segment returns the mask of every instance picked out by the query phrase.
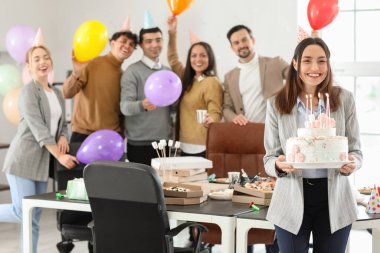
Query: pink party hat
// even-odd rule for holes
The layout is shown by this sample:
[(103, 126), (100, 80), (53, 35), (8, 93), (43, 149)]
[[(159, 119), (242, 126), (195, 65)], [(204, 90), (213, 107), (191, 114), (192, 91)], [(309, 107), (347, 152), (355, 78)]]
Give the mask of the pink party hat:
[(310, 37), (310, 36), (302, 27), (298, 26), (297, 31), (297, 43), (299, 43), (303, 40)]
[(41, 28), (38, 28), (36, 35), (34, 39), (33, 46), (37, 46), (44, 45), (45, 43), (44, 36), (43, 36)]
[(191, 31), (189, 33), (190, 41), (191, 45), (192, 45), (201, 41), (197, 35)]
[(121, 31), (132, 31), (132, 30), (131, 26), (132, 27), (131, 23), (130, 18), (128, 15), (125, 19), (123, 24), (120, 30)]
[(366, 208), (366, 212), (368, 213), (372, 213), (372, 214), (376, 213), (380, 213), (380, 199), (378, 191), (376, 186), (375, 185), (371, 192), (370, 198), (368, 202), (368, 204)]

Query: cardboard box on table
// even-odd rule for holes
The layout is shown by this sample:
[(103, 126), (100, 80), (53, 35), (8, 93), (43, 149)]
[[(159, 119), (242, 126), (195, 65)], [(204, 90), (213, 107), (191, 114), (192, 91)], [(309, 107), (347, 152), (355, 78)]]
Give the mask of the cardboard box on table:
[(164, 182), (173, 182), (180, 183), (198, 181), (202, 181), (207, 180), (207, 173), (205, 172), (207, 168), (212, 168), (212, 161), (201, 157), (170, 157), (166, 158), (158, 158), (152, 159), (151, 163), (152, 167), (156, 169)]
[[(207, 200), (207, 194), (205, 194), (202, 188), (202, 186), (185, 184), (182, 184), (166, 182), (163, 184), (163, 188), (165, 199), (165, 204), (182, 205), (199, 204)], [(185, 188), (190, 190), (186, 192), (180, 192), (168, 190), (165, 189), (169, 187), (180, 187)]]
[(183, 156), (185, 157), (175, 157), (159, 158), (155, 158), (151, 160), (151, 166), (156, 169), (159, 170), (163, 169), (168, 170), (179, 170), (200, 169), (205, 169), (212, 168), (212, 161), (202, 157), (195, 157), (191, 156), (189, 157)]
[(244, 187), (237, 184), (234, 187), (234, 193), (232, 198), (232, 202), (243, 203), (249, 203), (254, 202), (254, 204), (260, 205), (269, 206), (273, 192), (274, 191), (268, 191), (260, 190), (249, 188)]

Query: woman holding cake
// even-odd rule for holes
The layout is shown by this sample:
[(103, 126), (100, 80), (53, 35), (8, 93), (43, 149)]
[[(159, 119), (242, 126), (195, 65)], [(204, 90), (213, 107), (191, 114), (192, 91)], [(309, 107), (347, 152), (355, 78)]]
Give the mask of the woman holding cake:
[[(359, 136), (359, 128), (353, 95), (349, 91), (333, 85), (332, 72), (330, 64), (330, 52), (324, 41), (319, 38), (307, 38), (300, 42), (295, 50), (292, 62), (293, 68), (289, 68), (286, 84), (277, 94), (268, 101), (264, 142), (266, 153), (264, 160), (266, 172), (270, 175), (278, 178), (270, 206), (268, 212), (267, 219), (275, 224), (279, 247), (281, 252), (308, 252), (310, 235), (313, 234), (313, 246), (314, 252), (325, 252), (344, 253), (352, 222), (356, 220), (356, 205), (347, 176), (361, 167), (362, 154)], [(330, 117), (335, 119), (336, 135), (348, 137), (348, 153), (343, 160), (348, 159), (347, 163), (343, 162), (341, 168), (296, 169), (286, 161), (286, 143), (288, 139), (297, 135), (297, 128), (305, 128), (305, 123), (325, 113), (330, 114), (331, 109)], [(318, 94), (329, 94), (324, 99), (318, 100)], [(321, 126), (326, 128), (333, 127), (329, 124)], [(299, 148), (295, 147), (294, 152), (299, 153)], [(300, 153), (298, 159), (304, 159)]]

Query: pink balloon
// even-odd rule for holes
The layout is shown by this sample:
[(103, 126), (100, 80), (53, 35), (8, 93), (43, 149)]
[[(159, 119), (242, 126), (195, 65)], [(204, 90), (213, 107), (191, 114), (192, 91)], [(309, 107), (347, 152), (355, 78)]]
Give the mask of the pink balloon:
[(53, 84), (54, 82), (54, 71), (52, 70), (48, 75), (48, 82), (49, 84)]
[[(33, 80), (32, 79), (31, 77), (27, 66), (24, 66), (23, 70), (22, 71), (22, 81), (24, 85), (30, 84), (29, 83)], [(54, 71), (52, 70), (48, 75), (48, 80), (49, 84), (53, 84), (54, 82)]]
[(25, 85), (31, 82), (32, 78), (31, 77), (27, 66), (24, 66), (22, 72), (22, 81), (24, 85)]
[(115, 161), (120, 160), (124, 152), (124, 144), (123, 139), (117, 132), (110, 130), (98, 130), (93, 133), (87, 137), (78, 150), (77, 155), (78, 160), (82, 163), (87, 164), (99, 160), (113, 160)]
[(182, 84), (180, 79), (174, 72), (167, 70), (161, 70), (155, 72), (150, 75), (145, 84), (144, 89), (145, 95), (148, 100), (153, 104), (160, 107), (164, 107), (173, 104), (179, 97), (181, 93), (182, 89)]
[(30, 27), (29, 26), (25, 26), (19, 25), (21, 26), (15, 26), (13, 27), (7, 32), (6, 37), (6, 48), (12, 58), (14, 58), (18, 63), (22, 63), (25, 62), (25, 57), (28, 50), (33, 45), (34, 39), (36, 35), (35, 31)]

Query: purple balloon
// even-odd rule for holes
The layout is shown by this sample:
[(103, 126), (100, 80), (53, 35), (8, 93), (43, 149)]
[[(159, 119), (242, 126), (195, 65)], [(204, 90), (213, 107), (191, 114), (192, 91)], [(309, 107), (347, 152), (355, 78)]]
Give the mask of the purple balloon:
[(149, 102), (156, 106), (163, 107), (173, 104), (179, 97), (181, 93), (182, 89), (182, 84), (180, 79), (174, 72), (166, 70), (160, 70), (162, 71), (157, 71), (151, 74), (147, 80), (144, 89), (145, 95)]
[(87, 164), (99, 160), (109, 160), (118, 161), (122, 156), (124, 152), (124, 144), (123, 139), (117, 132), (110, 130), (98, 130), (87, 137), (78, 150), (77, 155), (77, 159), (82, 163)]
[(36, 34), (36, 33), (31, 27), (27, 26), (19, 25), (21, 26), (15, 26), (13, 27), (7, 32), (6, 37), (6, 46), (7, 50), (11, 57), (15, 59), (18, 63), (24, 63), (27, 51), (32, 47)]

